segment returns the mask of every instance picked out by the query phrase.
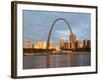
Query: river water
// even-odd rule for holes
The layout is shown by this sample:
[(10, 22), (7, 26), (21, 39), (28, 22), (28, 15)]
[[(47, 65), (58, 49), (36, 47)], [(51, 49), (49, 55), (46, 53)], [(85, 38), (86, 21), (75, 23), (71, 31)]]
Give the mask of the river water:
[(85, 54), (81, 53), (83, 54), (79, 53), (81, 54), (72, 55), (66, 54), (56, 55), (42, 56), (31, 55), (23, 56), (23, 69), (29, 69), (44, 68), (49, 68), (64, 67), (73, 67), (86, 66), (90, 66), (91, 64), (91, 56), (90, 52), (86, 52)]

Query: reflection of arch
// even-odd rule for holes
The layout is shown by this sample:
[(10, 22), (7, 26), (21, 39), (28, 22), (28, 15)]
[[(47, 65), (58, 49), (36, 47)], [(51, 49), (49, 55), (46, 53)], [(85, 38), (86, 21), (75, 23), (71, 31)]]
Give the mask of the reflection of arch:
[(47, 49), (49, 49), (49, 45), (50, 47), (49, 43), (51, 35), (51, 33), (56, 22), (60, 20), (64, 21), (68, 26), (71, 34), (72, 34), (72, 31), (70, 26), (67, 20), (63, 18), (59, 18), (55, 20), (51, 26), (48, 37), (47, 44)]

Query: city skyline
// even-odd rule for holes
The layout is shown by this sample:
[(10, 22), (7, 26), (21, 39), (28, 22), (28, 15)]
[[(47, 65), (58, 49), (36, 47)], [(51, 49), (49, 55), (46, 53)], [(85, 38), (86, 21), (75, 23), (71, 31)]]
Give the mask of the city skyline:
[[(59, 44), (54, 44), (51, 39), (49, 42), (48, 50), (49, 49), (54, 49), (58, 51), (60, 50), (69, 49), (74, 49), (75, 50), (76, 49), (89, 48), (87, 49), (91, 48), (91, 40), (84, 40), (83, 39), (82, 44), (80, 40), (77, 40), (77, 35), (76, 35), (72, 33), (72, 34), (69, 35), (69, 40), (64, 41), (64, 39), (60, 39)], [(45, 40), (38, 40), (37, 42), (32, 44), (31, 46), (30, 41), (31, 40), (26, 40), (24, 46), (25, 44), (24, 48), (27, 49), (31, 48), (36, 49), (47, 49), (47, 41)]]
[[(29, 39), (31, 43), (31, 45), (39, 40), (47, 40), (49, 30), (54, 20), (60, 17), (61, 17), (67, 20), (69, 23), (71, 27), (73, 32), (76, 34), (77, 34), (77, 39), (81, 41), (82, 40), (86, 39), (90, 39), (90, 14), (88, 13), (78, 13), (72, 12), (74, 13), (68, 12), (60, 12), (44, 11), (30, 11), (24, 10), (23, 13), (24, 13), (23, 18), (23, 44), (24, 46), (25, 39)], [(55, 25), (54, 29), (53, 29), (51, 38), (50, 41), (51, 39), (53, 43), (58, 44), (61, 38), (65, 40), (67, 39), (68, 41), (70, 33), (70, 32), (67, 26), (67, 28), (65, 27), (68, 25), (66, 25), (64, 21), (58, 21)]]

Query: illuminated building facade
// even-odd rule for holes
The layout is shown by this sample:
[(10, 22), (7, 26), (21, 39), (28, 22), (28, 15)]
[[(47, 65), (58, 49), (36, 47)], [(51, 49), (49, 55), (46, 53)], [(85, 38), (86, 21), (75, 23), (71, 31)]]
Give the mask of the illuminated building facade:
[(75, 44), (75, 48), (78, 49), (80, 48), (80, 44), (79, 40), (76, 40)]
[(41, 43), (43, 44), (42, 47), (44, 49), (46, 49), (47, 43), (48, 42), (44, 41)]
[[(49, 44), (48, 48), (50, 49), (54, 49), (60, 51), (58, 50), (71, 49), (69, 50), (75, 49), (73, 50), (78, 49), (83, 49), (81, 48), (85, 49), (87, 48), (90, 49), (91, 47), (91, 41), (89, 40), (83, 40), (82, 44), (80, 40), (76, 40), (76, 35), (75, 34), (71, 34), (69, 37), (69, 40), (68, 41), (64, 41), (64, 39), (60, 39), (60, 44), (59, 45), (52, 43), (51, 39), (49, 42)], [(43, 40), (40, 40), (35, 43), (33, 43), (32, 48), (37, 49), (47, 49), (47, 41), (45, 40), (41, 41)], [(25, 48), (30, 48), (30, 42), (31, 41), (27, 40), (25, 42)]]
[(25, 46), (23, 47), (27, 48), (30, 48), (30, 41), (28, 40), (25, 41)]
[(62, 38), (60, 41), (60, 49), (63, 49), (64, 45), (64, 40)]
[(71, 48), (74, 49), (75, 48), (76, 36), (73, 32), (70, 36)]
[(71, 45), (70, 41), (68, 41), (64, 43), (64, 49), (71, 49)]
[(52, 49), (52, 45), (53, 47), (52, 42), (50, 39), (49, 44), (49, 49)]
[(45, 41), (39, 41), (36, 43), (34, 43), (32, 48), (41, 49), (46, 49), (46, 46), (47, 42)]

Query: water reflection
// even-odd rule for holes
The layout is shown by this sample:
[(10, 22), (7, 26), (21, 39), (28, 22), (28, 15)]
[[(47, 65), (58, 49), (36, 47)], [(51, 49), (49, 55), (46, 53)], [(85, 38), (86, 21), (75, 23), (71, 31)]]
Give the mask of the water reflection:
[(33, 55), (23, 56), (23, 69), (29, 69), (44, 68), (48, 68), (49, 66), (49, 68), (64, 67), (79, 66), (90, 66), (91, 64), (91, 56), (89, 52), (86, 52), (89, 54), (85, 54), (73, 55), (75, 54), (71, 55), (66, 54), (56, 55), (42, 56), (38, 56), (34, 55), (36, 56)]

